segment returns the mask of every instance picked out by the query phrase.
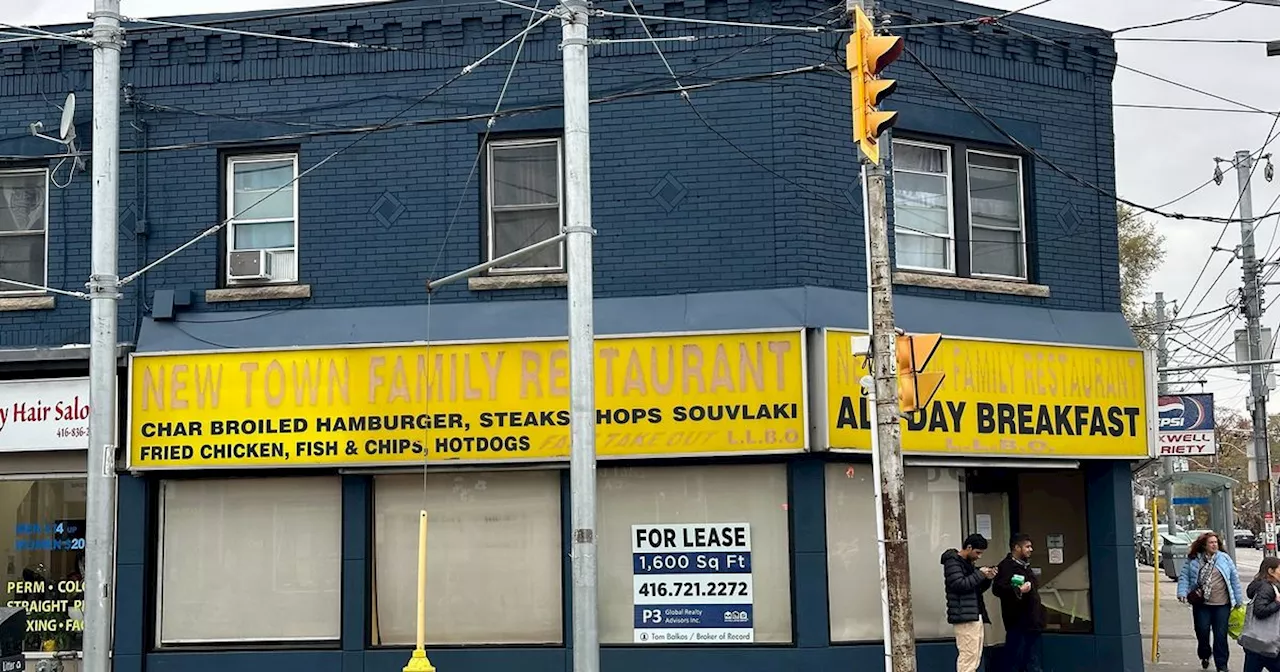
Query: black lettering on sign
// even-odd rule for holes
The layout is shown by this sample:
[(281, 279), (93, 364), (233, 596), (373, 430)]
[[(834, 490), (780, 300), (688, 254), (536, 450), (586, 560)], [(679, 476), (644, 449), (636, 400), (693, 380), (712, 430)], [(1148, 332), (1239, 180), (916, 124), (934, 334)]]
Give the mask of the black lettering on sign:
[(189, 422), (147, 422), (142, 425), (141, 432), (144, 437), (151, 438), (202, 436), (202, 424), (199, 420)]
[(531, 427), (568, 426), (570, 422), (570, 414), (568, 410), (528, 412), (519, 411), (485, 412), (480, 414), (480, 424), (481, 428), (502, 427)]
[(446, 429), (464, 429), (465, 424), (461, 413), (437, 413), (433, 414), (409, 414), (377, 416), (320, 417), (315, 424), (318, 432), (350, 432)]
[(217, 420), (213, 420), (209, 422), (210, 435), (229, 436), (293, 433), (307, 432), (310, 423), (304, 418), (286, 418), (282, 419)]
[(440, 437), (436, 439), (434, 452), (445, 454), (478, 453), (492, 452), (496, 453), (507, 452), (524, 452), (529, 450), (531, 445), (530, 438), (524, 434), (520, 436), (469, 437)]
[(289, 459), (283, 442), (264, 442), (255, 443), (204, 444), (200, 448), (200, 455), (203, 460), (224, 460), (231, 459), (240, 460), (259, 459), (263, 460), (278, 459)]
[(145, 462), (158, 462), (191, 460), (194, 456), (194, 448), (190, 445), (141, 445), (139, 449), (139, 460)]
[(295, 456), (303, 458), (320, 458), (332, 456), (337, 456), (339, 447), (337, 441), (298, 441), (295, 445)]
[(1138, 419), (1141, 409), (1136, 407), (1077, 405), (1043, 405), (978, 402), (975, 406), (977, 430), (979, 434), (990, 434), (1032, 436), (1038, 435), (1057, 436), (1107, 437), (1126, 437), (1134, 438), (1138, 436)]
[(597, 409), (597, 425), (606, 424), (624, 425), (645, 422), (656, 424), (662, 422), (662, 413), (660, 408), (634, 408), (630, 409)]
[(904, 413), (903, 417), (909, 431), (950, 432), (958, 432), (961, 428), (961, 423), (967, 402), (939, 401), (933, 401), (926, 407), (910, 413)]
[(840, 405), (836, 425), (838, 429), (858, 429), (867, 430), (871, 428), (869, 417), (869, 410), (866, 396), (859, 396), (856, 410), (851, 396), (843, 396)]
[(796, 419), (798, 414), (798, 403), (780, 403), (778, 404), (737, 404), (677, 406), (673, 409), (672, 419), (677, 422), (691, 421), (696, 422), (706, 421), (763, 420), (786, 419)]

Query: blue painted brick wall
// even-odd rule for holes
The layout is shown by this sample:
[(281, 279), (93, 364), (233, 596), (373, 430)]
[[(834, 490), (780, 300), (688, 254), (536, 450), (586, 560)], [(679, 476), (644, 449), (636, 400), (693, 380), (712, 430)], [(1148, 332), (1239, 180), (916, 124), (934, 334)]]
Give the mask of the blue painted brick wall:
[[(403, 111), (399, 122), (491, 113), (517, 50), (514, 45), (405, 113), (405, 108), (515, 33), (529, 20), (522, 11), (492, 3), (451, 4), (424, 0), (370, 8), (191, 18), (245, 30), (357, 42), (374, 48), (351, 49), (150, 26), (131, 26), (122, 75), (133, 103), (122, 110), (120, 270), (128, 274), (219, 221), (219, 144), (297, 133), (303, 170), (334, 156), (301, 181), (301, 280), (313, 286), (312, 307), (422, 303), (426, 280), (481, 261), (479, 174), (469, 180), (485, 125), (478, 120), (415, 124), (369, 135), (333, 130), (376, 125)], [(844, 32), (803, 33), (738, 27), (649, 22), (656, 37), (695, 35), (698, 41), (659, 43), (684, 85), (697, 87), (683, 103), (651, 43), (611, 43), (592, 49), (593, 208), (596, 228), (596, 291), (601, 297), (807, 285), (859, 288), (865, 284), (858, 166), (850, 132), (849, 85), (843, 66)], [(963, 95), (1069, 173), (1106, 191), (1114, 190), (1110, 85), (1114, 56), (1110, 40), (1094, 30), (1034, 19), (1018, 19), (1010, 25), (1068, 45), (1052, 47), (996, 26), (905, 28), (909, 47)], [(1092, 310), (1119, 310), (1114, 203), (1042, 163), (1028, 162), (1033, 178), (1034, 279), (1052, 288), (1048, 299), (962, 293), (964, 299)], [(0, 48), (0, 157), (6, 160), (51, 154), (57, 146), (26, 136), (22, 129), (37, 118), (56, 128), (59, 101), (70, 90), (80, 97), (77, 121), (82, 147), (91, 148), (90, 52), (73, 44), (19, 43)], [(526, 112), (498, 120), (493, 131), (559, 130), (561, 79), (558, 20), (529, 36), (500, 107)], [(217, 286), (217, 236), (210, 236), (127, 288), (121, 310), (121, 340), (131, 340), (156, 288), (192, 290), (197, 310), (284, 309), (296, 301), (204, 305), (203, 290)], [(50, 284), (80, 290), (89, 272), (90, 177), (86, 172), (51, 196)], [(891, 70), (901, 84), (891, 103), (903, 111), (902, 129), (940, 133), (959, 127), (1000, 139), (906, 55)], [(639, 1), (646, 14), (843, 27), (846, 21), (827, 0), (783, 3), (760, 0)], [(0, 348), (87, 342), (87, 303), (60, 297), (53, 311), (0, 312)], [(881, 4), (896, 25), (955, 21), (993, 13), (971, 5), (895, 0)], [(439, 293), (439, 301), (479, 301), (562, 296), (562, 288), (472, 293), (462, 283)], [(597, 38), (643, 38), (636, 20), (595, 16), (590, 33)], [(389, 228), (370, 212), (384, 193), (398, 198), (405, 211)], [(754, 79), (750, 78), (821, 63), (824, 71)], [(666, 183), (680, 201), (673, 207), (652, 195)], [(957, 296), (955, 292), (904, 287), (900, 291)]]

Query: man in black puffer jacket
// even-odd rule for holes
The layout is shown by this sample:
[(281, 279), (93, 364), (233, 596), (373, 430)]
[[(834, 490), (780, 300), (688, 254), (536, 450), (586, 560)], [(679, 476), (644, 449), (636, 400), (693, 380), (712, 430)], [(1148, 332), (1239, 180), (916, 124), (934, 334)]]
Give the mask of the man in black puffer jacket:
[(995, 567), (978, 568), (974, 565), (982, 556), (988, 545), (987, 539), (979, 534), (973, 534), (965, 538), (963, 550), (950, 549), (941, 556), (946, 598), (948, 623), (953, 624), (958, 652), (957, 672), (976, 672), (981, 662), (983, 649), (984, 625), (990, 621), (982, 594), (990, 588), (997, 571)]

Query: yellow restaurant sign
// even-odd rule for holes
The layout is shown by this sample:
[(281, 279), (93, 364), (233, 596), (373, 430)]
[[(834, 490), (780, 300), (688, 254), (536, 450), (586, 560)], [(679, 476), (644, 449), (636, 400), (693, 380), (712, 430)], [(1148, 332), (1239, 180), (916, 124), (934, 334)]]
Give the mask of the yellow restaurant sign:
[[(1141, 349), (1110, 349), (944, 338), (927, 367), (946, 376), (941, 388), (927, 407), (902, 418), (904, 453), (942, 455), (1001, 455), (1073, 458), (1104, 457), (1142, 457), (1150, 454), (1148, 365)], [(825, 415), (826, 445), (835, 450), (869, 450), (871, 445), (867, 400), (861, 393), (860, 379), (868, 373), (864, 357), (851, 355), (853, 332), (830, 330), (825, 331), (826, 378)]]
[[(389, 465), (441, 461), (559, 460), (569, 454), (569, 372), (565, 341), (500, 342), (140, 355), (131, 359), (130, 469)], [(801, 330), (790, 331), (597, 339), (596, 348), (597, 450), (601, 457), (800, 452), (807, 446), (805, 359)]]

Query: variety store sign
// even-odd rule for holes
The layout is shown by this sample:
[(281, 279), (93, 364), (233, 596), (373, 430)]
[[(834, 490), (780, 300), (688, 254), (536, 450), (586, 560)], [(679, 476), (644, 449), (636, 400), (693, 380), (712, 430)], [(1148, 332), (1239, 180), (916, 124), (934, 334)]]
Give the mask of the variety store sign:
[(0, 382), (0, 453), (43, 450), (82, 450), (88, 448), (88, 430), (89, 408), (88, 404), (89, 382), (87, 378), (25, 380)]

